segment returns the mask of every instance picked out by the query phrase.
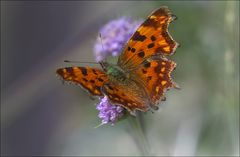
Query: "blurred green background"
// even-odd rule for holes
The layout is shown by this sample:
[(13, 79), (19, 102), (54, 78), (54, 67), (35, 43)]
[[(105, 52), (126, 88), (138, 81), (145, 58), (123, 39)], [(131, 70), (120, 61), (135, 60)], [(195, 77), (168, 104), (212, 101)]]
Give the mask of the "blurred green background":
[(167, 6), (179, 19), (170, 24), (169, 30), (175, 40), (181, 45), (171, 59), (177, 62), (178, 66), (172, 75), (174, 80), (181, 86), (181, 90), (170, 90), (167, 94), (167, 101), (163, 102), (161, 109), (153, 114), (149, 112), (141, 117), (144, 129), (145, 136), (149, 143), (151, 155), (168, 155), (172, 156), (189, 155), (239, 155), (239, 1), (233, 1), (172, 1), (168, 2), (162, 1), (141, 1), (137, 2), (105, 1), (77, 1), (69, 2), (65, 1), (57, 2), (52, 1), (22, 2), (1, 1), (1, 155), (61, 155), (65, 156), (76, 155), (141, 155), (141, 151), (136, 142), (136, 137), (127, 120), (117, 123), (114, 127), (107, 125), (94, 129), (100, 123), (95, 106), (98, 100), (92, 100), (79, 86), (62, 84), (55, 74), (57, 68), (73, 65), (64, 63), (63, 60), (94, 61), (93, 46), (98, 34), (99, 29), (107, 22), (122, 16), (131, 16), (137, 19), (144, 19), (155, 9), (163, 5)]

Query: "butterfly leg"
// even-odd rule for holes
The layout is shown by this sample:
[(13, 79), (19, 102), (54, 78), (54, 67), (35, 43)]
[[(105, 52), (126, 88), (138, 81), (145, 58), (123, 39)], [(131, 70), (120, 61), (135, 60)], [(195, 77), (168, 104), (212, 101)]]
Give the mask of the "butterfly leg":
[(158, 106), (154, 106), (152, 105), (149, 109), (150, 112), (153, 113), (160, 108)]
[(175, 82), (171, 82), (173, 83), (173, 88), (180, 90), (181, 89), (179, 85)]
[(164, 95), (161, 99), (161, 101), (166, 101), (166, 97)]
[(129, 111), (132, 116), (136, 117), (136, 110), (130, 111), (129, 109)]
[(149, 111), (153, 113), (155, 113), (153, 112), (159, 109), (159, 107), (151, 103), (150, 104)]

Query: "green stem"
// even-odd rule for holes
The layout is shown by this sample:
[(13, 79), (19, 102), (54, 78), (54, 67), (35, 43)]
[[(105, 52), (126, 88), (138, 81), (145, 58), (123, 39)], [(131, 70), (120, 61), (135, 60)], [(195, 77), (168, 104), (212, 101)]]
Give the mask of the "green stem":
[(145, 135), (143, 131), (143, 128), (141, 123), (140, 122), (139, 115), (135, 117), (131, 116), (129, 116), (128, 119), (130, 127), (130, 132), (136, 143), (141, 152), (142, 152), (143, 156), (150, 156), (150, 147)]
[(225, 102), (225, 107), (224, 111), (226, 114), (227, 124), (229, 125), (228, 129), (231, 136), (230, 141), (231, 141), (232, 149), (231, 151), (235, 153), (234, 156), (239, 150), (238, 148), (239, 142), (236, 137), (239, 131), (239, 125), (237, 120), (239, 116), (239, 101), (238, 97), (239, 89), (239, 73), (238, 69), (235, 68), (240, 66), (239, 65), (239, 59), (235, 60), (235, 58), (239, 58), (239, 47), (234, 43), (239, 43), (239, 39), (236, 34), (240, 34), (239, 33), (238, 27), (236, 27), (237, 11), (237, 3), (229, 1), (226, 6), (225, 28), (226, 47), (225, 54), (225, 60), (224, 87), (225, 85), (224, 92), (224, 96), (226, 96), (223, 101)]

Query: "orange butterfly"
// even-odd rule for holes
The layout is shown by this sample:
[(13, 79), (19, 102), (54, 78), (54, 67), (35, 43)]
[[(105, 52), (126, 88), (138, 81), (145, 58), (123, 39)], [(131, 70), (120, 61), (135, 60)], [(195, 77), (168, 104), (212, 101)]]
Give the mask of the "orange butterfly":
[(102, 67), (103, 70), (89, 67), (67, 67), (58, 69), (57, 72), (64, 80), (79, 84), (93, 95), (98, 96), (102, 96), (106, 95), (113, 104), (118, 104), (125, 108), (133, 115), (135, 115), (135, 111), (139, 110), (144, 112), (150, 109), (158, 109), (159, 101), (165, 99), (164, 94), (166, 90), (173, 87), (178, 89), (178, 87), (171, 79), (170, 73), (176, 68), (176, 63), (165, 57), (174, 53), (179, 44), (173, 40), (168, 31), (168, 24), (176, 18), (169, 10), (167, 7), (161, 7), (155, 11), (148, 17), (146, 21), (142, 23), (127, 43), (122, 53), (118, 59), (117, 65), (110, 64), (105, 61), (100, 61), (99, 63)]

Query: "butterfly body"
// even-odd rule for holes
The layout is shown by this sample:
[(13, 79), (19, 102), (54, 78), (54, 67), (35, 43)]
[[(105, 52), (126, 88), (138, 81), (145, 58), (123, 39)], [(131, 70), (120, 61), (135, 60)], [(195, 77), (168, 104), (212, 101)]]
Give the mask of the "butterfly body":
[(103, 69), (105, 69), (106, 74), (108, 75), (110, 80), (123, 81), (125, 81), (128, 77), (128, 76), (119, 66), (111, 64), (105, 62), (105, 63), (100, 64), (104, 66)]
[(119, 57), (116, 65), (104, 61), (100, 62), (102, 69), (87, 67), (70, 67), (58, 69), (57, 72), (64, 80), (74, 82), (90, 92), (92, 95), (99, 96), (107, 96), (112, 103), (120, 105), (129, 111), (134, 116), (136, 109), (145, 112), (151, 109), (157, 109), (160, 101), (165, 99), (164, 92), (171, 88), (179, 88), (172, 80), (170, 74), (176, 68), (176, 63), (164, 57), (174, 53), (179, 44), (172, 39), (167, 29), (170, 22), (177, 18), (172, 14), (167, 7), (161, 7), (155, 11), (148, 17), (146, 21), (142, 23), (137, 30), (132, 36), (124, 48), (122, 53)]

